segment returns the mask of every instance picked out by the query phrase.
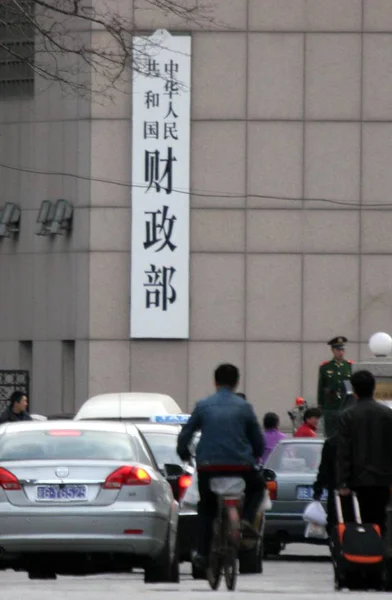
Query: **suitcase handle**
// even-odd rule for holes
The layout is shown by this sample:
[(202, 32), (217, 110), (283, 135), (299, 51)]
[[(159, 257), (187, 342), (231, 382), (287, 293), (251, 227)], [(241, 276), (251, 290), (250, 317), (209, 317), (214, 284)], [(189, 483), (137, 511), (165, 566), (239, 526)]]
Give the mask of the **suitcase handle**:
[[(355, 522), (358, 524), (362, 524), (362, 520), (360, 510), (357, 494), (355, 492), (351, 492), (352, 499), (354, 511)], [(335, 490), (335, 500), (336, 508), (338, 523), (340, 524), (344, 524), (343, 512), (342, 509), (341, 498), (339, 492)]]

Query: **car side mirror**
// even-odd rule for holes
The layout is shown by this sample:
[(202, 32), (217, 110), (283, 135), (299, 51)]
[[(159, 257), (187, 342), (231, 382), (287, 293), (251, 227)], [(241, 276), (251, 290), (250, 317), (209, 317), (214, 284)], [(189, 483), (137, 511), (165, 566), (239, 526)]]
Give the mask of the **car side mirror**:
[(275, 481), (276, 479), (276, 472), (271, 469), (266, 468), (266, 469), (263, 470), (263, 473), (265, 481), (268, 482)]
[(184, 470), (180, 465), (167, 463), (163, 465), (163, 470), (166, 477), (170, 477), (174, 478), (175, 477), (179, 477), (184, 474)]

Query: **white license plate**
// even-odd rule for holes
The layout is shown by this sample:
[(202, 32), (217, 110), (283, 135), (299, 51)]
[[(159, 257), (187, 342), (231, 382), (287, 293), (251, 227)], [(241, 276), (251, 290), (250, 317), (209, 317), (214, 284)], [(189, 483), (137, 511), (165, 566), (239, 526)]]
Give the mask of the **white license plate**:
[(37, 486), (36, 491), (36, 501), (53, 502), (62, 502), (83, 501), (87, 500), (87, 485), (73, 485), (69, 484), (64, 486), (54, 485), (47, 485)]
[[(313, 498), (313, 490), (312, 486), (298, 486), (297, 489), (297, 500), (311, 501)], [(321, 499), (321, 501), (326, 501), (328, 496), (327, 490), (324, 490)]]

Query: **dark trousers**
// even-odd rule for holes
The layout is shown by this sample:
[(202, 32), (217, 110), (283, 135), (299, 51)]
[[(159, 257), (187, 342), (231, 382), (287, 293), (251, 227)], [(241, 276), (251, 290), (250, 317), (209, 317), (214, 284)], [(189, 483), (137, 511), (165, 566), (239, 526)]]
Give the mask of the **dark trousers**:
[(355, 490), (357, 494), (360, 507), (362, 522), (367, 523), (375, 524), (379, 525), (383, 535), (385, 533), (386, 525), (386, 510), (390, 497), (390, 491), (389, 487), (383, 487), (360, 487)]
[(214, 471), (198, 471), (198, 484), (200, 499), (198, 506), (198, 553), (202, 556), (208, 556), (212, 537), (212, 531), (213, 521), (217, 512), (217, 497), (210, 489), (210, 480), (215, 477), (240, 477), (244, 479), (246, 487), (245, 490), (245, 499), (242, 517), (252, 523), (255, 519), (256, 515), (263, 498), (265, 487), (265, 483), (262, 474), (258, 471), (252, 469), (248, 471), (228, 471), (224, 472)]
[[(386, 509), (389, 502), (390, 494), (389, 487), (383, 487), (361, 487), (354, 490), (357, 494), (360, 509), (361, 517), (363, 523), (379, 525), (382, 533), (385, 534), (386, 524)], [(337, 518), (335, 506), (335, 499), (330, 490), (329, 492), (328, 505), (327, 509), (328, 517), (328, 523), (327, 530), (329, 534), (337, 523)], [(343, 516), (345, 522), (354, 522), (355, 519), (351, 494), (350, 496), (341, 497)]]
[(323, 412), (324, 434), (325, 438), (328, 438), (332, 436), (337, 433), (338, 429), (338, 425), (340, 413), (339, 409), (331, 410)]

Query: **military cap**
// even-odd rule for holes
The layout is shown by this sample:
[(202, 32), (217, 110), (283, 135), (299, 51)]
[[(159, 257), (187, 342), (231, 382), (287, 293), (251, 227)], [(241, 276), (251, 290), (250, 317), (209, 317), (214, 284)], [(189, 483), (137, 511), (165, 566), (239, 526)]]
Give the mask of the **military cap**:
[(344, 348), (346, 343), (348, 341), (346, 337), (342, 336), (338, 336), (330, 340), (328, 343), (332, 348)]

